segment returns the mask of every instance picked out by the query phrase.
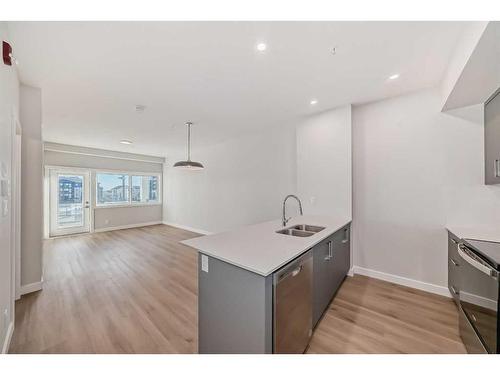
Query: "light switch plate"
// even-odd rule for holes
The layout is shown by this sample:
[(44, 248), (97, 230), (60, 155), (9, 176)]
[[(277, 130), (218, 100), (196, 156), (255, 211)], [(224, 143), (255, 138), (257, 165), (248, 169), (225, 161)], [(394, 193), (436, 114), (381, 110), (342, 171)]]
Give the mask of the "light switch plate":
[(1, 209), (2, 217), (6, 217), (8, 215), (9, 211), (9, 202), (7, 198), (2, 198), (1, 201), (2, 201), (1, 205)]
[(201, 255), (201, 267), (202, 271), (206, 272), (208, 273), (209, 271), (208, 258), (209, 257), (205, 255)]
[(7, 195), (7, 186), (6, 181), (5, 179), (1, 179), (0, 182), (0, 197), (6, 197)]
[(2, 178), (6, 178), (8, 170), (7, 169), (7, 165), (5, 161), (2, 161), (0, 164), (0, 175)]
[(3, 197), (9, 197), (10, 195), (10, 181), (6, 179), (2, 179), (1, 181), (0, 179), (0, 196)]

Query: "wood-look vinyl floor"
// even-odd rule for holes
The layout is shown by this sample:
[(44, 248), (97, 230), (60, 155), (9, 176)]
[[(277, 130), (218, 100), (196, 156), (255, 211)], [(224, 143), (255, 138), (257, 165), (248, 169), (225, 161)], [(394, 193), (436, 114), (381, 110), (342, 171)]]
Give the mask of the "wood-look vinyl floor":
[[(146, 227), (48, 240), (44, 242), (44, 290), (21, 297), (16, 303), (16, 323), (9, 353), (197, 353), (197, 260), (196, 251), (178, 242), (198, 235), (191, 232), (164, 225)], [(308, 353), (466, 353), (458, 334), (458, 315), (451, 299), (361, 276), (346, 279), (313, 335)]]

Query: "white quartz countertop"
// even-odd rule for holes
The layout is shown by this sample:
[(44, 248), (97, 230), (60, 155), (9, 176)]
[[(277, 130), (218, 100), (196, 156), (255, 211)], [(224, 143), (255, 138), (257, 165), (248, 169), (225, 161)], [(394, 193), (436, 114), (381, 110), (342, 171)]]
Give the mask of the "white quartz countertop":
[(470, 239), (487, 241), (496, 242), (500, 242), (500, 224), (497, 226), (475, 226), (471, 225), (469, 226), (451, 225), (447, 225), (446, 228), (448, 230), (458, 237), (464, 239)]
[(276, 233), (276, 231), (284, 228), (280, 220), (271, 221), (243, 227), (231, 231), (203, 236), (183, 241), (182, 243), (196, 249), (202, 253), (261, 275), (266, 277), (350, 222), (350, 219), (305, 215), (292, 218), (285, 227), (301, 224), (315, 225), (325, 227), (325, 229), (309, 237), (297, 237)]

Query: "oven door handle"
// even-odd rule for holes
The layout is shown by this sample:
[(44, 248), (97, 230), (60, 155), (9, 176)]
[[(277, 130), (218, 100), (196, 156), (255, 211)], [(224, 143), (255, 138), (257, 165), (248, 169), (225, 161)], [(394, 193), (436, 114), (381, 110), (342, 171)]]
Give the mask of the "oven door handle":
[(466, 247), (459, 243), (457, 246), (458, 252), (461, 257), (462, 258), (468, 263), (475, 268), (493, 278), (498, 279), (498, 271), (491, 267), (481, 262), (474, 258), (469, 254), (470, 250), (469, 251)]

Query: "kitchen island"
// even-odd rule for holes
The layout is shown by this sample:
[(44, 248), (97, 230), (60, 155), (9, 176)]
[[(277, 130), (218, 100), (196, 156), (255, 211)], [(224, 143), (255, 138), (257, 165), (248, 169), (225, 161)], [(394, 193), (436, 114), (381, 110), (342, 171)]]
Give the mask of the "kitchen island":
[[(231, 231), (186, 240), (182, 242), (198, 250), (199, 254), (198, 272), (199, 278), (198, 318), (199, 353), (268, 353), (297, 352), (302, 346), (301, 341), (307, 343), (314, 327), (321, 317), (350, 268), (350, 219), (306, 215), (291, 219), (284, 228), (279, 220), (247, 226)], [(278, 285), (285, 285), (286, 278), (289, 290)]]

